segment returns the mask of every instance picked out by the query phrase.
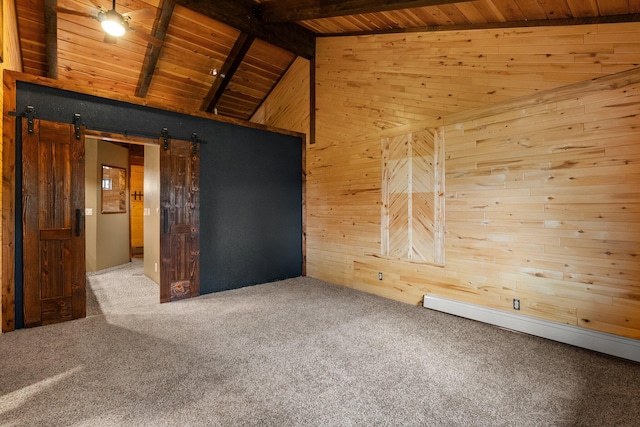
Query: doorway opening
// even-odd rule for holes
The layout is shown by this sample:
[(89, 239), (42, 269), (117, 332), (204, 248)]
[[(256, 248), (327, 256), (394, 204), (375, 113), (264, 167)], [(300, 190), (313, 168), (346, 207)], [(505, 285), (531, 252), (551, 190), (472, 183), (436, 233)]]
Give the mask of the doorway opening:
[[(159, 209), (160, 177), (158, 140), (99, 133), (87, 130), (85, 148), (85, 208), (87, 287), (87, 316), (110, 311), (143, 301), (159, 303), (160, 264), (159, 237), (160, 230)], [(112, 194), (114, 187), (112, 182), (105, 186), (105, 182), (112, 179), (113, 172), (105, 178), (105, 166), (109, 171), (122, 170), (124, 175), (124, 188), (117, 194)], [(121, 198), (116, 210), (105, 209), (105, 201), (109, 198)]]
[[(87, 216), (85, 223), (86, 229), (87, 271), (96, 271), (130, 263), (138, 246), (143, 248), (143, 273), (160, 286), (160, 303), (199, 296), (199, 228), (199, 142), (197, 138), (190, 141), (172, 139), (165, 134), (156, 140), (101, 133), (92, 133), (88, 130), (85, 154), (85, 162), (89, 171), (103, 171), (106, 163), (110, 172), (107, 181), (113, 179), (112, 169), (122, 169), (122, 181), (128, 183), (117, 186), (123, 190), (115, 195), (110, 194), (110, 211), (105, 210), (105, 192), (114, 190), (113, 181), (106, 182), (103, 174), (85, 173), (86, 196), (85, 203), (86, 214), (95, 210), (96, 214)], [(144, 150), (133, 163), (143, 163), (143, 188), (132, 191), (131, 182), (123, 177), (131, 175), (131, 159), (130, 154), (132, 145), (142, 145)], [(142, 229), (142, 245), (132, 240), (130, 215), (133, 207), (141, 198), (143, 202)]]

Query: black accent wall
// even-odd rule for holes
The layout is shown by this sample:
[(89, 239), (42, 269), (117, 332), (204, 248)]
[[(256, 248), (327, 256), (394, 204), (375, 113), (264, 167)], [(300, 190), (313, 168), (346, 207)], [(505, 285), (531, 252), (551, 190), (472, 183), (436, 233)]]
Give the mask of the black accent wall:
[[(28, 105), (35, 107), (37, 119), (71, 123), (75, 114), (80, 114), (82, 123), (89, 129), (135, 136), (158, 138), (165, 127), (172, 138), (190, 140), (192, 133), (197, 133), (198, 139), (207, 142), (200, 147), (200, 210), (201, 232), (200, 285), (202, 294), (300, 276), (302, 272), (302, 144), (301, 138), (161, 110), (22, 82), (17, 83), (17, 114), (22, 113)], [(22, 284), (16, 282), (16, 293), (21, 292)], [(21, 192), (19, 187), (16, 192), (18, 199)], [(16, 210), (17, 222), (21, 211)], [(16, 233), (16, 238), (21, 240), (21, 234)], [(16, 242), (17, 249), (22, 242)]]

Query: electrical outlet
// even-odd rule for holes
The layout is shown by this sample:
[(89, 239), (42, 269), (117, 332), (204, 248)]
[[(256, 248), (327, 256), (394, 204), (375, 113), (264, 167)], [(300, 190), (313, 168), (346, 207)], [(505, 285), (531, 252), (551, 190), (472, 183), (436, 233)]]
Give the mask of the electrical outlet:
[(383, 280), (383, 273), (381, 272), (378, 273), (378, 278), (379, 280)]
[(516, 310), (520, 310), (520, 300), (518, 299), (513, 299), (513, 309)]

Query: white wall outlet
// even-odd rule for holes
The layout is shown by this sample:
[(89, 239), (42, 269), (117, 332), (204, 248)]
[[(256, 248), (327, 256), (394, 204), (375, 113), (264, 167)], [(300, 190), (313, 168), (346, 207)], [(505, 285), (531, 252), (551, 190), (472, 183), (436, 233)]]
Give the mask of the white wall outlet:
[(85, 215), (88, 216), (92, 216), (93, 214), (93, 209), (91, 208), (85, 208)]

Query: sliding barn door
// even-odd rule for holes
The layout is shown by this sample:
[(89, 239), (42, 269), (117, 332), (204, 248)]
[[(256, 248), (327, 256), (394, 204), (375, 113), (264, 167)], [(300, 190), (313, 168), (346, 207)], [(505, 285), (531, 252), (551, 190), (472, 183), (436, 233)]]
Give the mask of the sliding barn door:
[(199, 295), (199, 177), (198, 144), (177, 140), (166, 141), (161, 137), (160, 144), (160, 164), (161, 186), (160, 192), (161, 222), (160, 252), (161, 258), (160, 285), (160, 295), (161, 303)]
[(86, 305), (85, 239), (83, 218), (84, 204), (84, 132), (76, 134), (75, 125), (36, 120), (30, 124), (24, 119), (22, 129), (23, 275), (24, 319), (26, 328), (86, 317)]

